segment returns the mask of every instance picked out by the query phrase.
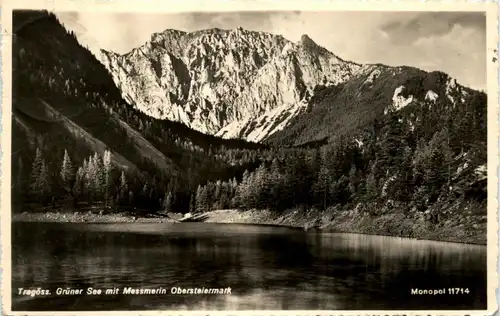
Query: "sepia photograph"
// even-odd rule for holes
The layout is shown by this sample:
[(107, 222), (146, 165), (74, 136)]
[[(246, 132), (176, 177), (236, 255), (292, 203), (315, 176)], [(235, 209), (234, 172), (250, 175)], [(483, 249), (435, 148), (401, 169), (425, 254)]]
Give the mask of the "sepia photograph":
[(203, 311), (307, 311), (316, 315), (323, 311), (378, 311), (493, 312), (496, 304), (498, 107), (497, 102), (497, 9), (493, 3), (466, 6), (400, 5), (354, 10), (333, 4), (271, 5), (252, 8), (242, 2), (182, 5), (151, 7), (138, 0), (127, 5), (68, 2), (69, 6), (17, 7), (2, 11), (3, 46), (2, 163), (2, 244), (4, 274), (3, 306), (9, 315), (37, 312), (160, 311), (168, 312)]

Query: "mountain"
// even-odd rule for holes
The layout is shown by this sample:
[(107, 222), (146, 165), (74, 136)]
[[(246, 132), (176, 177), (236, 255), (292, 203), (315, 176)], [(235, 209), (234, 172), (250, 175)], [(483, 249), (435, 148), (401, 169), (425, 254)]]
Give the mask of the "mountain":
[[(411, 67), (393, 67), (377, 64), (362, 65), (344, 60), (315, 43), (312, 39), (304, 34), (296, 44), (280, 36), (238, 28), (232, 30), (210, 29), (190, 33), (174, 30), (153, 34), (148, 42), (124, 55), (102, 50), (99, 58), (111, 73), (124, 98), (136, 108), (151, 116), (181, 122), (194, 129), (225, 138), (236, 138), (271, 144), (294, 145), (320, 141), (348, 134), (363, 128), (390, 108), (437, 98), (452, 99), (452, 94), (460, 95), (454, 102), (463, 102), (475, 92), (458, 84), (456, 80), (441, 72), (427, 72)], [(407, 99), (405, 95), (417, 86), (422, 90)]]
[(226, 138), (240, 138), (252, 141), (260, 141), (272, 134), (283, 129), (292, 118), (303, 112), (315, 88), (319, 85), (334, 85), (344, 82), (353, 76), (360, 68), (358, 64), (345, 61), (317, 44), (305, 34), (297, 43), (290, 42), (281, 36), (238, 28), (232, 30), (210, 29), (189, 33), (173, 30), (153, 34), (148, 42), (124, 55), (102, 50), (99, 58), (111, 73), (125, 100), (150, 116), (181, 122), (196, 130)]
[[(182, 207), (188, 207), (191, 192), (200, 184), (208, 180), (222, 179), (230, 180), (242, 170), (235, 155), (230, 161), (225, 155), (232, 149), (246, 150), (266, 147), (261, 145), (238, 140), (225, 140), (193, 130), (180, 123), (153, 118), (135, 109), (124, 100), (105, 67), (98, 61), (92, 53), (79, 44), (74, 34), (63, 27), (54, 14), (43, 11), (15, 11), (13, 21), (13, 75), (12, 130), (13, 192), (15, 201), (41, 200), (29, 192), (38, 190), (31, 185), (39, 180), (45, 191), (44, 198), (62, 195), (63, 187), (59, 174), (64, 157), (67, 153), (73, 167), (73, 177), (81, 171), (80, 179), (74, 179), (75, 183), (87, 176), (87, 181), (92, 181), (103, 166), (105, 155), (110, 155), (113, 173), (108, 180), (113, 183), (110, 195), (114, 198), (121, 194), (134, 196), (138, 206), (154, 208), (167, 190), (173, 193)], [(119, 193), (113, 184), (127, 181), (127, 192)], [(76, 188), (70, 194), (81, 194), (82, 188)], [(91, 188), (88, 182), (86, 188), (89, 199)], [(40, 175), (41, 165), (45, 171)]]
[[(129, 73), (109, 70), (90, 52), (79, 44), (74, 34), (63, 27), (54, 14), (43, 11), (16, 11), (13, 18), (12, 195), (14, 211), (72, 202), (77, 209), (104, 204), (117, 211), (141, 209), (143, 216), (161, 211), (198, 212), (229, 208), (238, 209), (268, 210), (277, 217), (289, 211), (300, 218), (306, 212), (315, 218), (315, 225), (334, 225), (336, 230), (485, 243), (487, 190), (487, 94), (463, 87), (443, 72), (427, 72), (411, 67), (390, 67), (382, 65), (359, 65), (343, 61), (305, 37), (296, 45), (278, 36), (241, 30), (213, 30), (188, 33), (169, 31), (153, 35), (157, 45), (148, 44), (122, 57), (108, 53), (119, 69), (135, 69), (127, 58), (141, 60), (145, 66), (155, 60), (145, 56), (144, 52), (159, 52), (173, 68), (155, 67), (167, 84), (171, 75), (181, 82), (168, 96), (178, 100), (165, 107), (166, 114), (172, 109), (191, 111), (193, 120), (182, 122), (156, 118), (139, 109), (132, 97), (154, 100), (165, 96), (161, 89), (148, 90), (156, 81), (147, 83), (148, 67)], [(239, 137), (261, 139), (261, 143), (215, 137), (216, 127)], [(229, 55), (247, 58), (238, 68), (225, 67)], [(224, 53), (224, 47), (236, 44), (249, 48)], [(193, 129), (195, 122), (201, 128), (213, 128), (207, 134)], [(117, 87), (118, 74), (129, 90)], [(215, 91), (213, 100), (206, 103), (207, 91)], [(184, 72), (179, 65), (193, 66)], [(209, 40), (214, 41), (211, 46), (201, 44)], [(203, 71), (205, 79), (201, 80), (198, 71)], [(220, 122), (236, 125), (232, 129)]]
[(444, 110), (448, 109), (452, 113), (458, 113), (457, 109), (467, 105), (471, 100), (484, 93), (459, 85), (455, 79), (440, 71), (428, 72), (408, 66), (392, 67), (378, 64), (376, 65), (363, 65), (357, 73), (349, 80), (336, 85), (316, 87), (312, 97), (309, 101), (306, 111), (290, 120), (286, 128), (269, 136), (265, 141), (270, 144), (292, 146), (305, 145), (310, 143), (327, 142), (339, 137), (355, 135), (371, 124), (374, 120), (383, 118), (390, 111), (402, 111), (407, 107), (411, 109), (410, 113), (425, 103), (433, 104)]

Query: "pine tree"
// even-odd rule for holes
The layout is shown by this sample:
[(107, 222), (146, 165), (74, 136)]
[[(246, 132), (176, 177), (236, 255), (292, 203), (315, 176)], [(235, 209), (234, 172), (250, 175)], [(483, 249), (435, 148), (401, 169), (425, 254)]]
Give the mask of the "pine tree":
[(68, 153), (66, 149), (65, 149), (61, 168), (60, 175), (62, 183), (63, 189), (68, 193), (70, 193), (72, 188), (73, 180), (74, 176), (72, 163)]
[(42, 201), (47, 198), (50, 191), (50, 177), (47, 166), (46, 166), (42, 152), (39, 148), (37, 148), (34, 162), (33, 163), (31, 177), (31, 192), (33, 196), (40, 201)]
[(204, 212), (209, 211), (210, 208), (208, 196), (207, 186), (199, 186), (197, 190), (196, 203), (196, 211), (199, 212)]
[(330, 185), (330, 195), (331, 197), (333, 202), (337, 204), (342, 204), (346, 202), (347, 202), (349, 195), (348, 188), (349, 180), (346, 176), (342, 175), (337, 181), (333, 181)]
[(371, 169), (371, 171), (368, 176), (367, 179), (365, 189), (365, 193), (364, 197), (366, 202), (374, 202), (377, 197), (379, 196), (378, 185), (377, 180), (375, 176), (375, 164)]
[(432, 203), (440, 194), (441, 189), (445, 184), (449, 184), (451, 177), (451, 170), (452, 154), (446, 140), (447, 136), (443, 130), (435, 133), (427, 147), (425, 158), (422, 163), (421, 166), (424, 175), (423, 179), (426, 190), (429, 194), (429, 199)]
[(143, 198), (147, 198), (148, 196), (148, 194), (149, 188), (147, 180), (146, 182), (143, 186), (141, 193), (141, 194)]
[(81, 184), (81, 194), (82, 198), (88, 198), (89, 187), (89, 183), (87, 179), (87, 175), (88, 163), (86, 159), (85, 158), (81, 165), (78, 169), (77, 173), (79, 176)]
[(278, 210), (282, 209), (283, 202), (282, 197), (285, 186), (285, 180), (284, 176), (280, 173), (280, 167), (279, 163), (277, 159), (273, 159), (271, 164), (270, 169), (267, 175), (268, 182), (267, 185), (268, 186), (267, 190), (267, 199), (268, 197), (267, 203), (270, 208)]
[(305, 154), (301, 151), (292, 159), (291, 166), (292, 166), (291, 171), (290, 177), (292, 181), (293, 185), (293, 190), (295, 197), (303, 197), (307, 195), (306, 193), (304, 196), (304, 192), (307, 192), (310, 187), (308, 182), (311, 175), (310, 170), (306, 161)]
[(413, 196), (414, 184), (414, 180), (412, 164), (413, 158), (411, 148), (407, 147), (404, 152), (403, 159), (394, 182), (391, 189), (391, 194), (395, 200), (406, 202)]
[(257, 169), (252, 175), (253, 180), (250, 186), (249, 203), (248, 207), (255, 208), (264, 208), (267, 206), (268, 194), (270, 190), (270, 184), (267, 178), (267, 172), (264, 164), (261, 164)]
[(195, 208), (196, 212), (202, 212), (203, 207), (205, 207), (202, 204), (202, 189), (201, 185), (198, 185), (196, 193), (196, 195), (195, 202), (196, 200)]
[(169, 192), (165, 196), (163, 204), (163, 211), (167, 212), (168, 213), (172, 212), (173, 208), (173, 201), (172, 194), (173, 193)]
[(82, 166), (84, 175), (83, 180), (83, 184), (85, 195), (89, 201), (90, 203), (93, 199), (95, 194), (93, 193), (95, 192), (94, 187), (94, 180), (96, 176), (95, 165), (93, 161), (93, 157), (91, 155), (87, 160), (85, 159)]
[(43, 162), (42, 165), (40, 175), (40, 185), (41, 193), (44, 198), (48, 198), (48, 196), (51, 190), (51, 186), (50, 175), (48, 168), (45, 162)]
[(354, 164), (352, 164), (352, 166), (349, 172), (349, 190), (352, 198), (354, 198), (357, 192), (358, 187), (359, 183), (359, 180), (357, 172), (356, 165)]
[(220, 208), (225, 209), (229, 207), (230, 203), (230, 193), (231, 187), (230, 189), (231, 184), (228, 182), (224, 182), (226, 181), (222, 182), (221, 187), (219, 202), (220, 202), (219, 205)]
[[(451, 183), (451, 179), (453, 174), (452, 170), (453, 156), (453, 152), (450, 146), (450, 142), (449, 129), (444, 129), (442, 132), (444, 141), (441, 144), (441, 151), (443, 155), (443, 170), (442, 170), (444, 178), (446, 179), (447, 187), (449, 187)], [(485, 159), (486, 161), (486, 156)]]
[(40, 192), (39, 187), (40, 180), (39, 180), (43, 162), (43, 155), (40, 149), (38, 147), (36, 150), (35, 158), (32, 165), (31, 179), (30, 186), (31, 192), (35, 197), (39, 195)]
[(121, 172), (120, 181), (120, 189), (126, 189), (127, 184), (126, 175), (125, 177), (125, 172), (123, 171)]
[(216, 180), (218, 181), (215, 184), (214, 197), (213, 197), (215, 201), (220, 201), (221, 197), (222, 183), (220, 180)]
[[(248, 198), (251, 192), (250, 190), (251, 184), (251, 178), (250, 174), (248, 170), (245, 170), (243, 174), (241, 183), (238, 186), (236, 191), (235, 202), (236, 206), (242, 208), (248, 208)], [(198, 200), (198, 193), (197, 195), (197, 202)]]
[(403, 158), (403, 150), (406, 145), (404, 141), (402, 124), (398, 115), (393, 113), (387, 117), (388, 122), (384, 127), (382, 131), (382, 135), (380, 143), (380, 149), (378, 153), (378, 159), (387, 172), (395, 171), (398, 169)]
[(333, 179), (332, 179), (330, 171), (327, 167), (323, 161), (320, 168), (317, 180), (312, 189), (313, 190), (313, 194), (316, 198), (316, 200), (325, 210), (329, 203), (329, 186)]
[(119, 184), (117, 196), (118, 197), (117, 200), (119, 203), (125, 203), (126, 201), (126, 194), (128, 191), (127, 181), (126, 176), (124, 171), (122, 170), (119, 180)]
[(84, 174), (83, 167), (80, 166), (77, 171), (75, 177), (75, 179), (73, 187), (73, 194), (76, 198), (80, 198), (84, 193), (83, 183), (84, 179)]
[(205, 201), (206, 199), (206, 210), (212, 210), (212, 209), (214, 206), (214, 202), (216, 202), (215, 192), (216, 190), (216, 184), (213, 182), (208, 182), (206, 186), (205, 185), (206, 196)]
[(111, 178), (111, 171), (112, 167), (111, 162), (111, 152), (108, 150), (106, 150), (103, 155), (103, 159), (104, 177), (104, 194), (105, 206), (108, 206), (109, 190)]
[(196, 212), (196, 198), (195, 194), (191, 194), (190, 203), (189, 211), (193, 213)]
[(102, 197), (104, 192), (105, 175), (104, 170), (103, 162), (101, 158), (97, 152), (94, 155), (93, 160), (95, 173), (96, 175), (94, 179), (94, 188), (97, 199), (98, 198)]

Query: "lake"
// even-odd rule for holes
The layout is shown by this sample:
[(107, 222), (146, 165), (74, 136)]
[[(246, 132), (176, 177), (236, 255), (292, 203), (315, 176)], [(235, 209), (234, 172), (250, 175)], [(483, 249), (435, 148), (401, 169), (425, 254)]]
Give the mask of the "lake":
[[(376, 236), (305, 231), (275, 226), (199, 223), (152, 224), (127, 223), (117, 224), (12, 223), (12, 311), (69, 310), (74, 311), (109, 310), (256, 310), (306, 310), (439, 310), (486, 309), (486, 246), (446, 243)], [(137, 295), (118, 293), (95, 295), (84, 294), (89, 287), (102, 290), (118, 288), (121, 293), (126, 286), (135, 289), (166, 289), (167, 293)], [(209, 288), (225, 288), (231, 287), (231, 294), (172, 294), (170, 289)], [(445, 289), (449, 288), (468, 289), (468, 293), (453, 295), (411, 295), (411, 289)], [(50, 291), (50, 295), (34, 296), (18, 294), (18, 288), (35, 289), (39, 287)], [(56, 295), (57, 289), (83, 289), (83, 294)]]

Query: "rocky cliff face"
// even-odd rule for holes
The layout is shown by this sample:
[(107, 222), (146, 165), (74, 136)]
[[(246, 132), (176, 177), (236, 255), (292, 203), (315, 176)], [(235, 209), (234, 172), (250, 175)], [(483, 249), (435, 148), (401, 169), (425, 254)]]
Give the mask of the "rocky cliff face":
[(249, 31), (239, 28), (231, 30), (212, 29), (189, 33), (173, 30), (153, 34), (150, 41), (126, 54), (122, 55), (102, 50), (100, 59), (110, 72), (126, 100), (142, 111), (152, 116), (181, 122), (194, 129), (226, 138), (242, 138), (253, 141), (260, 141), (285, 127), (292, 118), (304, 111), (315, 87), (319, 85), (334, 85), (347, 81), (360, 69), (359, 65), (341, 59), (317, 44), (305, 35), (295, 44), (278, 35)]

